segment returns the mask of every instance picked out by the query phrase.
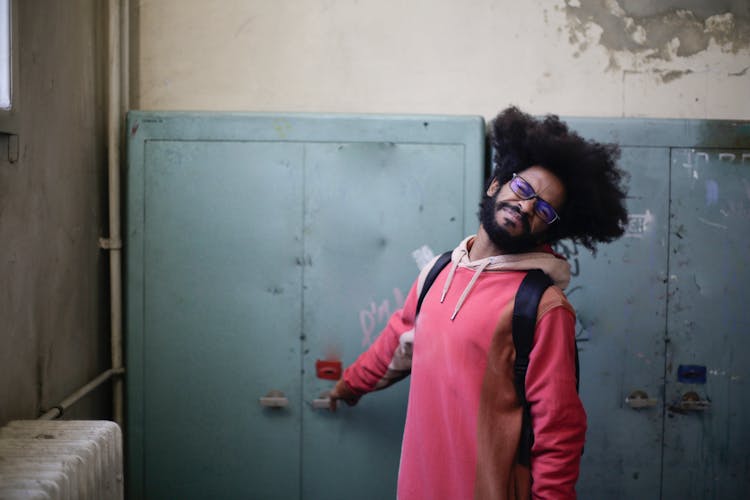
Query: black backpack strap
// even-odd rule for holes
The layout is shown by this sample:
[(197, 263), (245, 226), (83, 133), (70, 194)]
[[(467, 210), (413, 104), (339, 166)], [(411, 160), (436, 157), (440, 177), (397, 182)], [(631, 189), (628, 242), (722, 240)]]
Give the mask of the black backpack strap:
[(578, 344), (576, 344), (576, 392), (580, 392), (581, 378), (581, 365), (578, 361)]
[(523, 409), (523, 414), (518, 463), (529, 466), (531, 450), (534, 439), (529, 406), (526, 399), (525, 378), (533, 343), (538, 307), (541, 297), (545, 291), (552, 283), (549, 277), (539, 269), (529, 271), (519, 287), (515, 297), (512, 324), (512, 332), (516, 355), (514, 367), (514, 379), (517, 393)]
[(416, 310), (416, 315), (420, 312), (422, 303), (427, 292), (434, 282), (436, 278), (442, 270), (451, 260), (452, 251), (447, 251), (440, 256), (428, 273), (423, 284), (418, 300)]

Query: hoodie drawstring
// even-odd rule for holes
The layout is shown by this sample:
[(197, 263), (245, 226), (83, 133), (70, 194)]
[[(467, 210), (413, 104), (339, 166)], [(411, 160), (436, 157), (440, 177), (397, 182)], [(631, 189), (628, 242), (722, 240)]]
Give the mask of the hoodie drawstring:
[(440, 303), (444, 302), (445, 298), (453, 279), (456, 271), (458, 267), (458, 259), (452, 261), (452, 265), (449, 271), (449, 274), (443, 287), (442, 294), (440, 299)]

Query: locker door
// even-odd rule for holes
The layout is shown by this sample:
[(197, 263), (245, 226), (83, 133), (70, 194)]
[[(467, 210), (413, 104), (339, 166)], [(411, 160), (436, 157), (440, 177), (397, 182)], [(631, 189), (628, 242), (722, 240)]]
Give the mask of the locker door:
[[(464, 236), (468, 224), (473, 232), (477, 223), (473, 209), (478, 203), (480, 169), (467, 173), (463, 167), (465, 150), (462, 144), (423, 144), (372, 142), (309, 145), (306, 150), (306, 191), (305, 250), (309, 260), (305, 270), (304, 305), (304, 329), (305, 335), (303, 397), (308, 403), (334, 384), (315, 375), (315, 360), (341, 356), (347, 366), (373, 342), (390, 315), (400, 307), (419, 270), (411, 253), (426, 244), (437, 253), (454, 247)], [(335, 414), (307, 405), (304, 411), (303, 454), (303, 499), (395, 499), (400, 446), (404, 422), (408, 388), (408, 379), (384, 391), (367, 395), (355, 408), (341, 407)], [(468, 174), (472, 189), (467, 200), (465, 178)]]
[(587, 437), (577, 489), (581, 499), (658, 498), (661, 476), (662, 389), (664, 366), (664, 343), (666, 312), (667, 240), (669, 187), (668, 183), (669, 153), (667, 148), (650, 147), (623, 147), (620, 165), (630, 174), (630, 188), (627, 202), (630, 220), (625, 236), (612, 244), (600, 246), (596, 256), (567, 242), (558, 243), (556, 250), (567, 256), (573, 267), (574, 276), (566, 292), (577, 313), (577, 336), (581, 369), (580, 392), (588, 418)]
[[(402, 300), (418, 271), (412, 252), (427, 244), (437, 252), (452, 247), (468, 232), (476, 229), (475, 213), (481, 191), (484, 124), (480, 117), (405, 117), (132, 112), (129, 120), (127, 271), (128, 494), (132, 498), (352, 498), (389, 498), (394, 494), (408, 382), (371, 398), (355, 411), (331, 415), (310, 405), (332, 382), (315, 377), (315, 360), (337, 356), (349, 362), (366, 347)], [(281, 409), (263, 408), (258, 401), (271, 390), (283, 392), (289, 404)]]
[(746, 498), (750, 487), (750, 426), (750, 370), (747, 359), (750, 327), (750, 310), (748, 303), (750, 240), (750, 149), (673, 149), (672, 154), (672, 181), (671, 206), (668, 346), (666, 384), (667, 407), (664, 438), (664, 483), (663, 498), (699, 499), (726, 498)]
[[(144, 462), (131, 467), (131, 473), (142, 476), (143, 491), (130, 491), (133, 498), (295, 498), (299, 496), (299, 446), (301, 423), (299, 387), (302, 271), (298, 261), (302, 254), (302, 148), (296, 145), (256, 142), (146, 141), (143, 178), (136, 172), (129, 182), (143, 182), (143, 199), (136, 188), (132, 191), (131, 242), (142, 243), (142, 259), (131, 258), (131, 301), (144, 303), (142, 331), (131, 344), (131, 391), (144, 391), (130, 402), (142, 401), (142, 408), (131, 408), (131, 428), (139, 437), (130, 441)], [(284, 409), (261, 408), (258, 398), (273, 390), (282, 391), (290, 404)]]

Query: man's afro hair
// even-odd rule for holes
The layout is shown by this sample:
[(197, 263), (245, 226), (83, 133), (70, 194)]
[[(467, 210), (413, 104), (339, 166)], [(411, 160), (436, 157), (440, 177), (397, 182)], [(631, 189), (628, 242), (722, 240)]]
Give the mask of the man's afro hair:
[(513, 174), (535, 165), (542, 166), (556, 175), (566, 188), (566, 200), (559, 214), (561, 219), (549, 226), (545, 241), (552, 242), (568, 238), (581, 244), (594, 253), (598, 242), (611, 242), (623, 234), (628, 221), (628, 214), (625, 206), (626, 190), (623, 184), (627, 176), (617, 165), (621, 149), (615, 144), (606, 144), (584, 139), (572, 130), (554, 114), (538, 119), (522, 112), (517, 107), (509, 107), (498, 114), (488, 127), (488, 143), (491, 149), (491, 159), (492, 171), (489, 182), (496, 178), (502, 185), (509, 181)]

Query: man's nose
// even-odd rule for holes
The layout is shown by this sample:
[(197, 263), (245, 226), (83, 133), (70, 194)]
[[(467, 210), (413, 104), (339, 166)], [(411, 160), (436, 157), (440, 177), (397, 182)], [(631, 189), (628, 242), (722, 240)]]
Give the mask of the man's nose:
[(534, 207), (536, 203), (536, 198), (531, 198), (529, 199), (519, 201), (519, 206), (522, 212), (527, 214), (529, 216), (533, 215), (534, 211)]

